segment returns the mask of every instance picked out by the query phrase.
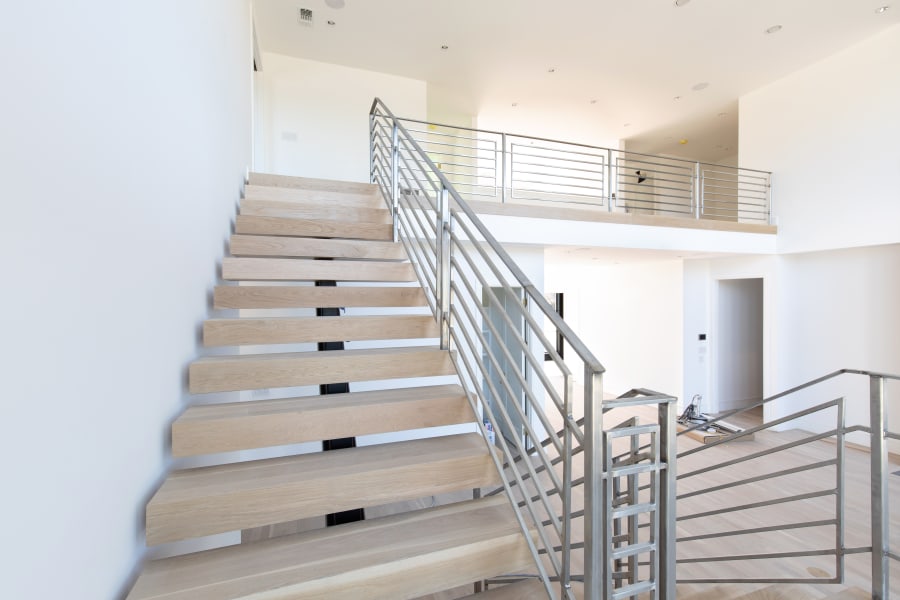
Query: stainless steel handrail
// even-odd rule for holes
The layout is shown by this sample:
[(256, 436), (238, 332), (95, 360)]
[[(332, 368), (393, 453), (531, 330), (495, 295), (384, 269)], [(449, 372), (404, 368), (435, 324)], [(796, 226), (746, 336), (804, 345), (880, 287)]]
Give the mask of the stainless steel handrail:
[[(602, 401), (603, 366), (563, 320), (488, 229), (413, 134), (379, 99), (374, 100), (370, 114), (370, 165), (372, 182), (378, 184), (393, 214), (395, 239), (403, 244), (440, 327), (441, 347), (452, 350), (458, 373), (485, 440), (498, 451), (490, 454), (502, 476), (502, 488), (509, 500), (535, 560), (535, 569), (550, 597), (575, 600), (572, 582), (583, 581), (586, 600), (626, 596), (628, 590), (659, 589), (658, 598), (674, 600), (674, 578), (668, 564), (657, 565), (649, 574), (637, 572), (638, 556), (645, 556), (652, 564), (674, 541), (674, 398), (646, 392), (643, 403), (662, 405), (660, 422), (652, 427), (603, 428), (604, 413), (610, 410)], [(636, 518), (620, 515), (627, 509), (607, 485), (612, 473), (623, 473), (632, 478), (643, 472), (655, 482), (648, 503), (636, 485), (631, 486), (636, 510), (649, 510), (658, 526), (649, 540), (641, 539)], [(657, 453), (610, 457), (607, 446), (614, 440), (646, 437), (655, 435)], [(573, 404), (575, 377), (569, 365), (580, 363), (583, 369), (584, 419), (575, 420)], [(572, 553), (584, 553), (584, 573), (572, 572)], [(571, 349), (564, 361), (555, 348), (558, 334)], [(584, 477), (574, 478), (575, 460), (583, 462)], [(607, 524), (617, 519), (619, 535), (611, 535)]]

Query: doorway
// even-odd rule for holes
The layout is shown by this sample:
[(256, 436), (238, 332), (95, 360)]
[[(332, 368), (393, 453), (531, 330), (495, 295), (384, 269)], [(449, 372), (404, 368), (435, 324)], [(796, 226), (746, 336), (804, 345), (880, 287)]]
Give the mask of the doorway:
[(745, 407), (757, 402), (763, 398), (764, 364), (764, 280), (760, 278), (720, 280), (718, 288), (718, 308), (716, 364), (716, 397), (719, 412)]

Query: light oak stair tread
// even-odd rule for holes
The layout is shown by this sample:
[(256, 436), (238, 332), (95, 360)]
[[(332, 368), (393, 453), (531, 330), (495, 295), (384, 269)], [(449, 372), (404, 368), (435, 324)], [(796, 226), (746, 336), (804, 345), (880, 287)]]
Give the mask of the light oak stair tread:
[(346, 449), (193, 469), (173, 472), (146, 506), (147, 544), (155, 544), (272, 524), (364, 507), (499, 484), (499, 476), (482, 437), (476, 432)]
[(413, 598), (489, 577), (531, 568), (533, 564), (526, 543), (505, 497), (496, 496), (367, 521), (147, 563), (127, 600), (287, 600), (297, 598), (326, 600), (392, 600)]
[(203, 393), (326, 384), (330, 383), (448, 375), (456, 374), (449, 351), (432, 346), (406, 347), (282, 353), (216, 356), (205, 357), (191, 363), (189, 370), (189, 388), (191, 393)]
[(432, 315), (379, 315), (375, 316), (333, 316), (212, 319), (205, 321), (203, 328), (203, 338), (205, 346), (253, 345), (340, 341), (434, 338), (439, 337), (439, 328)]
[(228, 257), (223, 260), (222, 277), (226, 280), (269, 281), (313, 281), (317, 280), (356, 281), (410, 282), (416, 279), (414, 269), (410, 263), (404, 263), (380, 261), (354, 261), (346, 260), (320, 261), (308, 259), (278, 258), (260, 258)]
[(244, 198), (255, 200), (272, 200), (284, 202), (305, 203), (309, 204), (320, 203), (337, 206), (368, 208), (385, 208), (386, 203), (377, 187), (373, 186), (365, 191), (356, 190), (295, 188), (277, 186), (247, 185), (244, 190)]
[(217, 286), (214, 291), (214, 307), (218, 309), (261, 309), (323, 307), (412, 307), (426, 306), (425, 294), (421, 287), (363, 287), (265, 286), (235, 286)]
[(368, 259), (393, 260), (407, 260), (406, 251), (400, 243), (368, 240), (323, 239), (280, 236), (263, 236), (236, 234), (231, 237), (230, 252), (232, 256), (271, 256), (294, 257)]
[(461, 385), (440, 385), (283, 399), (191, 406), (172, 425), (172, 452), (175, 457), (240, 450), (365, 435), (472, 422), (475, 418)]
[(251, 172), (249, 178), (249, 185), (254, 186), (280, 187), (290, 189), (317, 191), (324, 191), (359, 194), (375, 194), (379, 192), (377, 184), (306, 177), (290, 176), (255, 172)]
[(237, 215), (235, 222), (235, 233), (242, 234), (272, 235), (281, 236), (299, 236), (329, 238), (358, 239), (389, 241), (393, 239), (393, 228), (391, 224), (351, 222), (336, 220), (314, 219)]
[[(548, 596), (544, 586), (539, 580), (534, 579), (519, 582), (498, 587), (492, 587), (487, 591), (467, 596), (459, 600), (547, 600)], [(551, 585), (558, 590), (559, 585), (555, 583)]]
[(245, 199), (240, 204), (240, 215), (248, 216), (279, 217), (302, 219), (318, 219), (340, 221), (351, 223), (366, 223), (389, 224), (393, 221), (390, 212), (386, 207), (378, 208), (369, 208), (313, 203), (302, 203), (272, 200), (263, 200)]

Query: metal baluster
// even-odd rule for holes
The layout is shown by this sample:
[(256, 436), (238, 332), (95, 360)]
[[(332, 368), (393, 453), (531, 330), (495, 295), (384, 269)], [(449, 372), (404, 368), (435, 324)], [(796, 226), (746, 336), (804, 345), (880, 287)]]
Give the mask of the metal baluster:
[(562, 599), (568, 598), (571, 592), (571, 549), (572, 541), (571, 537), (572, 491), (572, 468), (573, 438), (570, 423), (574, 421), (571, 407), (573, 386), (571, 373), (567, 373), (564, 377), (564, 411), (568, 417), (568, 421), (564, 425), (563, 483), (562, 498), (563, 504), (562, 537), (562, 569), (560, 575), (561, 595)]
[(885, 436), (886, 420), (886, 409), (884, 401), (884, 377), (870, 374), (870, 413), (871, 443), (870, 447), (871, 465), (871, 520), (872, 542), (872, 600), (887, 600), (889, 596), (889, 583), (888, 552), (890, 531), (888, 493), (888, 458), (887, 441)]
[(439, 295), (438, 302), (440, 325), (440, 343), (442, 349), (450, 349), (450, 333), (449, 329), (451, 289), (451, 258), (450, 253), (451, 235), (451, 229), (449, 203), (449, 194), (447, 188), (442, 184), (438, 200), (439, 204), (438, 211), (438, 234), (440, 238), (437, 245), (439, 251), (438, 272), (438, 289)]
[(393, 229), (393, 241), (397, 242), (399, 238), (398, 217), (399, 193), (399, 160), (398, 127), (396, 119), (392, 119), (391, 176), (391, 210)]
[(677, 447), (676, 411), (675, 398), (670, 398), (668, 402), (663, 402), (658, 405), (658, 419), (660, 435), (660, 453), (659, 462), (665, 467), (661, 474), (658, 501), (659, 537), (657, 541), (657, 555), (659, 559), (658, 588), (658, 599), (663, 600), (676, 600), (676, 489), (677, 471), (676, 467)]
[(600, 600), (606, 571), (605, 561), (603, 522), (610, 516), (604, 514), (602, 489), (603, 473), (603, 457), (602, 372), (594, 372), (590, 365), (585, 365), (585, 428), (584, 443), (585, 447), (584, 522), (584, 578), (584, 600)]

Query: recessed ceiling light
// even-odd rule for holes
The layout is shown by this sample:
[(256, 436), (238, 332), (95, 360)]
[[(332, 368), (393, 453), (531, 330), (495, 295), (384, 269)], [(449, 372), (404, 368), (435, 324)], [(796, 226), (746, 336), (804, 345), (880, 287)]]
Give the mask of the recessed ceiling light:
[(709, 83), (707, 82), (702, 82), (695, 84), (692, 88), (693, 91), (701, 91), (709, 87)]
[(689, 3), (691, 1), (689, 0), (675, 0), (673, 4), (677, 7), (681, 7)]
[(340, 9), (344, 8), (345, 4), (345, 0), (325, 0), (325, 4), (329, 7), (333, 9)]
[(780, 25), (774, 25), (769, 27), (765, 30), (766, 35), (767, 34), (773, 34), (778, 32), (782, 30), (782, 26)]
[(328, 20), (327, 23), (329, 26), (333, 26), (336, 25), (336, 22), (332, 20)]
[(441, 48), (443, 50), (448, 50), (449, 48), (449, 46), (447, 45), (442, 45)]
[(878, 14), (882, 14), (886, 12), (890, 7), (889, 5), (886, 5), (879, 7), (874, 11)]

